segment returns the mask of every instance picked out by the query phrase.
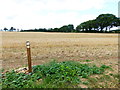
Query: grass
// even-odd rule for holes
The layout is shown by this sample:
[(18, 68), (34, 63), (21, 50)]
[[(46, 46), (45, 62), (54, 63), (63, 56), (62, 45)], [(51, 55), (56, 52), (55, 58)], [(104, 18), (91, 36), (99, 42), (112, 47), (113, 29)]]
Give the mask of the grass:
[[(68, 61), (58, 62), (54, 60), (50, 62), (42, 65), (38, 65), (31, 67), (33, 68), (33, 72), (29, 74), (21, 73), (17, 73), (13, 70), (2, 75), (2, 87), (5, 88), (78, 88), (81, 83), (88, 86), (90, 88), (108, 88), (109, 86), (110, 85), (116, 87), (117, 84), (118, 86), (118, 83), (112, 83), (113, 85), (107, 83), (107, 82), (115, 80), (113, 78), (116, 80), (118, 80), (118, 76), (114, 75), (112, 75), (113, 77), (111, 78), (112, 77), (108, 75), (104, 75), (105, 70), (108, 69), (110, 70), (110, 66), (102, 65), (99, 67), (95, 66), (97, 65), (83, 64), (79, 63), (81, 62), (72, 61)], [(89, 77), (92, 75), (102, 75), (101, 77), (97, 78), (93, 78)], [(87, 79), (85, 80), (87, 81), (82, 81), (83, 78)], [(100, 82), (103, 82), (103, 84), (100, 84)]]
[(119, 76), (119, 74), (114, 74), (115, 76), (112, 76), (104, 74), (99, 77), (93, 78), (88, 78), (89, 86), (88, 84), (89, 89), (90, 87), (99, 88), (116, 88), (114, 87), (118, 88), (119, 86), (119, 77), (115, 78), (117, 77), (115, 77), (116, 75)]

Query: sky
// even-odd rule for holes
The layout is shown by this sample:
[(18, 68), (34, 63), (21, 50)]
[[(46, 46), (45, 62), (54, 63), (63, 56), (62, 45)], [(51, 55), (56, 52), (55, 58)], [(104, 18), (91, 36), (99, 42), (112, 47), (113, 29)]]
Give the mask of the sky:
[(91, 20), (96, 18), (99, 15), (108, 13), (116, 15), (118, 18), (118, 3), (120, 0), (0, 0), (0, 29), (2, 29), (5, 27), (9, 29), (12, 27), (20, 29), (25, 29), (44, 28), (58, 28), (64, 25), (73, 24), (74, 26), (75, 27), (81, 23), (85, 21)]

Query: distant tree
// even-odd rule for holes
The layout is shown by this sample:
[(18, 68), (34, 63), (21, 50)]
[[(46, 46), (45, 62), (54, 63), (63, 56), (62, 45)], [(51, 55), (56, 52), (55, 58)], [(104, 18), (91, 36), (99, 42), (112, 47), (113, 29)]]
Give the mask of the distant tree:
[(120, 26), (120, 18), (115, 18), (113, 23), (112, 24), (111, 28), (113, 26), (116, 26), (114, 27)]
[(68, 31), (68, 27), (69, 26), (65, 25), (59, 28), (60, 33), (61, 32), (67, 32)]
[(39, 30), (35, 28), (34, 30), (36, 31)]
[(69, 25), (65, 25), (59, 28), (59, 32), (73, 32), (74, 30), (74, 25), (70, 24)]
[(88, 31), (87, 25), (86, 22), (84, 22), (82, 23), (76, 27), (76, 30), (79, 31)]
[(77, 32), (78, 31), (89, 32), (99, 32), (97, 31), (103, 32), (103, 30), (104, 28), (106, 33), (107, 32), (108, 28), (110, 32), (110, 28), (114, 27), (115, 25), (115, 27), (120, 26), (120, 19), (118, 19), (115, 15), (111, 14), (100, 14), (96, 19), (87, 21), (82, 23), (76, 27)]
[(8, 29), (6, 27), (2, 30), (7, 31)]
[(82, 28), (82, 25), (81, 24), (76, 27), (76, 32), (80, 32)]
[(99, 26), (97, 21), (95, 20), (97, 19), (93, 19), (92, 22), (92, 24), (93, 28), (92, 26), (93, 30), (99, 31)]
[(52, 28), (52, 32), (59, 32), (59, 28), (54, 28), (53, 30)]
[(73, 24), (69, 24), (68, 26), (69, 32), (75, 32), (74, 27), (74, 25)]
[(53, 30), (54, 29), (50, 28), (46, 31), (50, 32), (53, 31)]
[(110, 31), (110, 28), (114, 27), (116, 22), (117, 18), (115, 15), (111, 14), (100, 14), (96, 19), (97, 22), (101, 31), (103, 31), (103, 30), (105, 27), (107, 32), (108, 27)]
[(13, 31), (14, 29), (14, 27), (11, 27), (9, 31)]

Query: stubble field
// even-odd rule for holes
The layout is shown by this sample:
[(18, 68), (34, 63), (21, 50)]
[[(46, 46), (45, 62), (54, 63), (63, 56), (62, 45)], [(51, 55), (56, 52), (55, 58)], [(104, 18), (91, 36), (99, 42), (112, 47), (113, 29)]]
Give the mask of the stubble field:
[[(102, 65), (103, 64), (111, 66), (114, 71), (110, 72), (116, 74), (118, 73), (118, 34), (105, 34), (83, 33), (54, 33), (34, 32), (3, 32), (2, 35), (2, 56), (3, 60), (2, 63), (2, 67), (6, 70), (27, 66), (26, 46), (25, 45), (26, 41), (29, 40), (31, 44), (32, 65), (36, 65), (43, 64), (52, 60), (52, 59), (56, 59), (58, 61), (67, 61), (69, 60), (78, 61), (82, 63), (90, 63), (95, 64), (98, 66)], [(88, 62), (86, 62), (86, 60), (91, 60)]]
[[(113, 65), (113, 66), (117, 67), (118, 62), (118, 35), (116, 34), (99, 34), (81, 33), (38, 33), (32, 32), (28, 33), (16, 32), (4, 32), (6, 33), (2, 33), (2, 48), (3, 64), (3, 68), (9, 69), (11, 68), (23, 66), (23, 65), (27, 64), (26, 49), (26, 41), (29, 40), (31, 44), (31, 49), (32, 61), (33, 65), (40, 64), (44, 63), (52, 59), (57, 59), (58, 61), (71, 60), (79, 61), (83, 61), (86, 59), (92, 60), (92, 62), (98, 64), (98, 65), (101, 64)], [(117, 72), (117, 68), (115, 68), (116, 70)]]

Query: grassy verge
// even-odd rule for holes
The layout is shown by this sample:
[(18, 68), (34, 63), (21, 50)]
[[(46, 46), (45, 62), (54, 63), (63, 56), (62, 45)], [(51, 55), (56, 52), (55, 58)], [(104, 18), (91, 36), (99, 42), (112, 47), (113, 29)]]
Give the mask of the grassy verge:
[[(109, 75), (104, 74), (104, 73), (106, 69), (111, 70), (110, 66), (102, 65), (99, 67), (95, 66), (97, 65), (87, 64), (82, 64), (78, 62), (74, 61), (68, 61), (58, 62), (54, 60), (53, 61), (42, 65), (38, 65), (31, 67), (33, 68), (33, 72), (29, 74), (21, 73), (17, 73), (13, 70), (4, 74), (2, 74), (2, 83), (1, 83), (3, 88), (79, 88), (77, 87), (82, 88), (84, 87), (80, 86), (83, 84), (84, 85), (88, 88), (113, 88), (118, 86), (117, 80), (118, 82), (119, 75), (115, 75), (110, 73)], [(114, 83), (109, 84), (109, 82), (113, 82)], [(97, 75), (99, 77), (93, 77)]]

